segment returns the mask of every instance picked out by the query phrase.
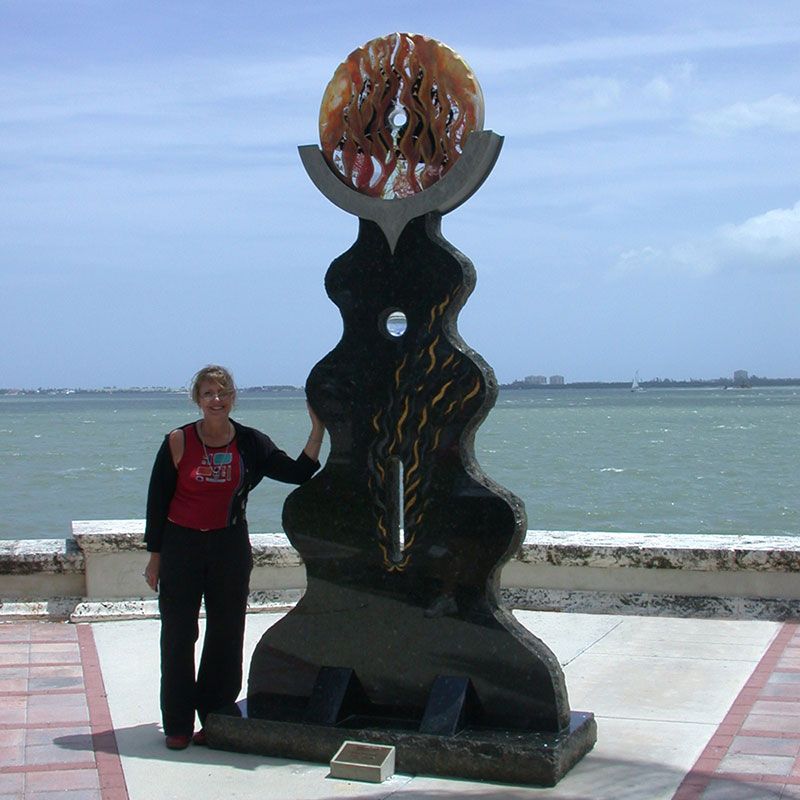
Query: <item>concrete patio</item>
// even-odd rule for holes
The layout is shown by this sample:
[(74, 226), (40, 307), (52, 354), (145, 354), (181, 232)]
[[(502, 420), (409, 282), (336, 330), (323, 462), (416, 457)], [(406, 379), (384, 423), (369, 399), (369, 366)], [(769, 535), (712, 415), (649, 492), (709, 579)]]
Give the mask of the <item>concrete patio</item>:
[[(542, 789), (398, 774), (379, 785), (330, 779), (327, 766), (221, 752), (195, 746), (180, 752), (166, 751), (158, 722), (158, 621), (146, 620), (85, 624), (21, 622), (0, 624), (0, 800), (125, 800), (217, 798), (319, 800), (346, 798), (524, 798), (615, 800), (775, 800), (800, 797), (800, 635), (793, 623), (569, 614), (517, 611), (519, 621), (550, 645), (564, 666), (572, 708), (593, 711), (598, 719), (598, 745), (556, 788)], [(249, 614), (246, 660), (261, 635), (280, 615)]]

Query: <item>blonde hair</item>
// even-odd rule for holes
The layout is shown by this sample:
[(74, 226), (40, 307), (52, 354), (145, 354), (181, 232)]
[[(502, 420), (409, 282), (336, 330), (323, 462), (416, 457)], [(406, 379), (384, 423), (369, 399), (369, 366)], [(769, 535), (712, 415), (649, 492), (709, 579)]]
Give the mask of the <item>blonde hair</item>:
[(207, 365), (196, 373), (193, 378), (191, 383), (190, 394), (193, 401), (199, 406), (200, 402), (200, 385), (205, 381), (217, 383), (224, 390), (233, 392), (235, 396), (236, 389), (233, 377), (230, 371), (223, 367), (218, 365)]

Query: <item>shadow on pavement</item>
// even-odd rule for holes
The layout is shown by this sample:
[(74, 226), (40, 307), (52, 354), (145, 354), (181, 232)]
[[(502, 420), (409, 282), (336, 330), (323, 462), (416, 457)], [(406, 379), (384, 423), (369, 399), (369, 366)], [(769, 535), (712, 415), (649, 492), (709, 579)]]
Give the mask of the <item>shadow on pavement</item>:
[(297, 763), (281, 759), (213, 749), (203, 746), (191, 745), (184, 750), (168, 750), (165, 745), (165, 738), (160, 726), (154, 722), (134, 726), (117, 728), (96, 733), (71, 734), (54, 738), (53, 743), (68, 750), (77, 751), (106, 753), (126, 758), (134, 758), (166, 762), (191, 762), (207, 765), (216, 765), (247, 770), (252, 770), (265, 765), (281, 766)]
[[(192, 745), (183, 751), (170, 751), (165, 748), (163, 734), (156, 722), (92, 734), (76, 734), (56, 737), (54, 743), (69, 750), (118, 754), (122, 757), (149, 760), (167, 765), (171, 762), (192, 763), (208, 768), (216, 766), (247, 771), (272, 768), (281, 774), (276, 786), (296, 785), (291, 797), (321, 800), (360, 800), (394, 797), (398, 800), (436, 800), (455, 797), (470, 800), (529, 800), (540, 797), (563, 800), (670, 800), (686, 774), (681, 770), (654, 763), (606, 758), (596, 755), (581, 763), (556, 786), (551, 788), (485, 783), (443, 777), (398, 775), (383, 784), (348, 783), (320, 773), (325, 766), (262, 756), (230, 752)], [(778, 800), (782, 797), (784, 784), (760, 784), (755, 774), (752, 782), (715, 779), (702, 796), (715, 800)], [(251, 797), (260, 800), (285, 800), (286, 795), (272, 794), (263, 782), (254, 780)], [(328, 793), (320, 782), (340, 784)], [(186, 800), (196, 797), (196, 791), (187, 785)], [(236, 797), (246, 798), (250, 796), (245, 785)]]

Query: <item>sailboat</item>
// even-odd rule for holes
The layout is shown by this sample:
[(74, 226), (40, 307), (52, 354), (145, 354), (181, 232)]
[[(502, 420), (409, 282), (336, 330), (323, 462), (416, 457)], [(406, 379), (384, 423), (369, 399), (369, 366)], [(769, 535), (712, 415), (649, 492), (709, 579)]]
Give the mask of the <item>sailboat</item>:
[(639, 381), (639, 375), (638, 370), (635, 373), (631, 386), (630, 391), (633, 392), (641, 392), (645, 391), (643, 387), (640, 386)]

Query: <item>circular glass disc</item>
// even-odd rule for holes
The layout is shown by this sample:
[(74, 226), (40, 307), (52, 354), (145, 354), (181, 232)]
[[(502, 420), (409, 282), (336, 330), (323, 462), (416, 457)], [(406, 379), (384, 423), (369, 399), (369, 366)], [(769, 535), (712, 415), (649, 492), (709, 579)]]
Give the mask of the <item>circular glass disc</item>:
[(477, 80), (468, 66), (455, 51), (438, 41), (416, 34), (394, 33), (373, 40), (354, 51), (336, 70), (324, 93), (319, 120), (321, 149), (330, 166), (347, 185), (363, 194), (384, 199), (408, 197), (425, 189), (441, 178), (457, 160), (470, 133), (482, 129), (484, 117), (483, 95)]

